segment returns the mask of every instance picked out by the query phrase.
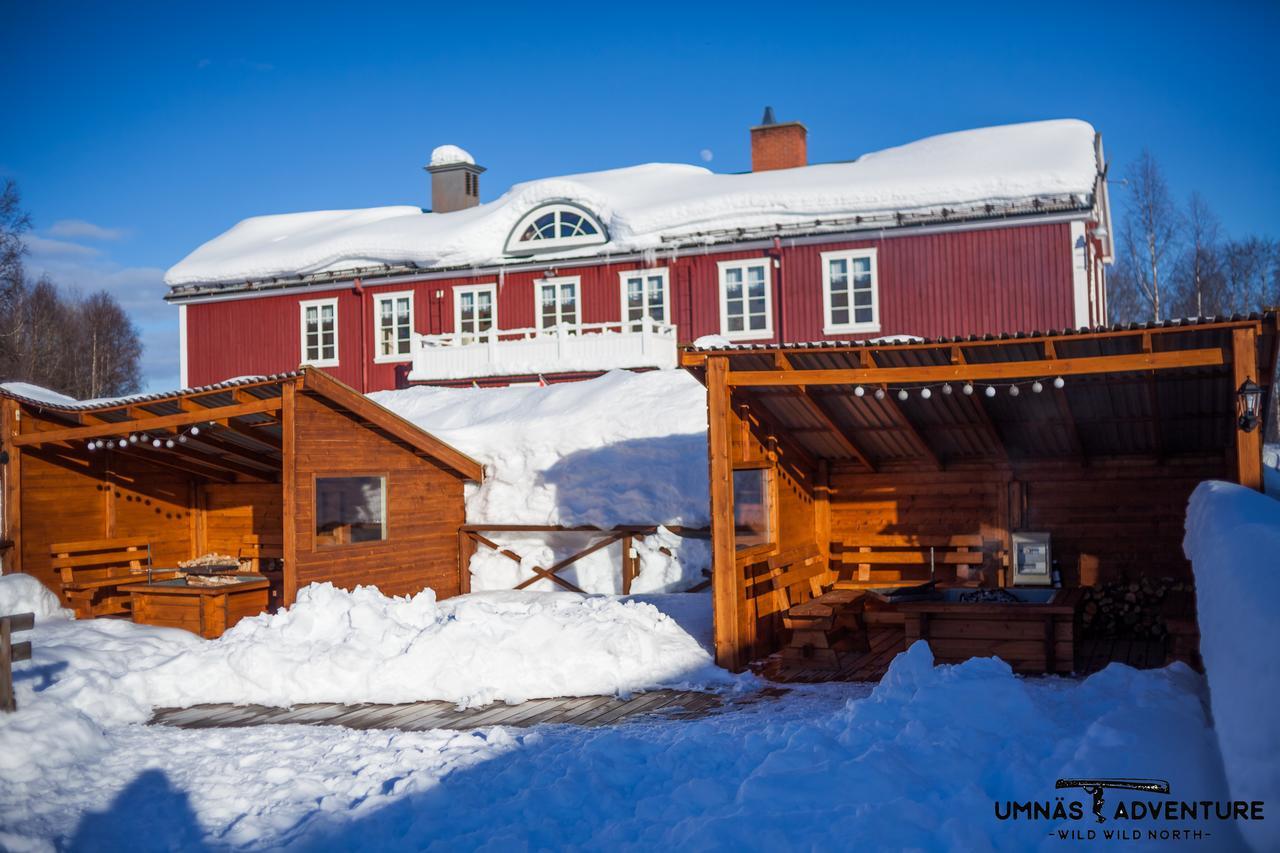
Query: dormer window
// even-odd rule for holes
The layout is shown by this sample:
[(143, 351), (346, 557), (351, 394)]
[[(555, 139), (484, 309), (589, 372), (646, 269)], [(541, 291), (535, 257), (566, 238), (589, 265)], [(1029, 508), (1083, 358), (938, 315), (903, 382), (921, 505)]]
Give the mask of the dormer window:
[(539, 207), (525, 216), (514, 228), (507, 242), (507, 254), (526, 254), (578, 246), (607, 243), (607, 235), (598, 220), (586, 209), (573, 204), (561, 203)]

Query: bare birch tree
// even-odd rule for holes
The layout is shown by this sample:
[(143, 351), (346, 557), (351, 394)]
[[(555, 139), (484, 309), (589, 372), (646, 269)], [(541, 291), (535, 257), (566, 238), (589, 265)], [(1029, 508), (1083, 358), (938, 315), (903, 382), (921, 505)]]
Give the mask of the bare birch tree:
[(1130, 167), (1127, 178), (1128, 195), (1125, 206), (1126, 215), (1121, 233), (1122, 250), (1132, 262), (1132, 282), (1149, 311), (1152, 320), (1159, 321), (1164, 318), (1168, 294), (1167, 267), (1176, 248), (1182, 229), (1182, 217), (1170, 195), (1161, 169), (1149, 150), (1143, 149), (1137, 161)]

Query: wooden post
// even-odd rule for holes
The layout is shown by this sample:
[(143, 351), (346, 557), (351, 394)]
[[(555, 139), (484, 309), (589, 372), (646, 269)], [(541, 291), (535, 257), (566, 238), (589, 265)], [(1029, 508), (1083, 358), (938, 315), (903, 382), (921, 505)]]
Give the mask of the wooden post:
[(12, 633), (31, 629), (34, 625), (34, 613), (28, 613), (11, 615), (0, 616), (0, 711), (9, 712), (17, 711), (12, 679), (12, 663), (29, 659), (31, 655), (31, 642), (12, 643)]
[(823, 459), (818, 462), (814, 483), (814, 533), (818, 549), (827, 570), (826, 582), (834, 582), (835, 576), (831, 564), (831, 527), (830, 504), (830, 477), (828, 460)]
[(737, 569), (732, 484), (732, 411), (730, 393), (727, 385), (728, 357), (708, 355), (706, 377), (708, 400), (708, 432), (712, 543), (712, 583), (715, 650), (717, 664), (734, 671), (740, 671), (743, 667), (739, 625), (742, 602), (742, 583)]
[(638, 573), (638, 558), (633, 554), (634, 538), (633, 534), (627, 534), (621, 539), (622, 549), (622, 594), (630, 595), (633, 582)]
[(282, 384), (281, 432), (282, 436), (282, 543), (283, 585), (281, 607), (291, 606), (295, 599), (298, 585), (298, 573), (297, 556), (298, 551), (297, 510), (298, 495), (297, 482), (297, 416), (297, 380)]
[[(7, 554), (0, 552), (0, 571), (14, 573), (22, 571), (21, 480), (21, 450), (5, 440), (0, 442), (0, 448), (7, 450), (9, 457), (8, 465), (0, 466), (0, 498), (4, 505), (0, 506), (0, 540), (7, 539), (12, 543)], [(0, 400), (0, 440), (18, 433), (19, 408), (14, 400)]]
[[(1248, 488), (1262, 491), (1262, 424), (1250, 432), (1245, 432), (1235, 426), (1233, 410), (1233, 431), (1235, 439), (1237, 481)], [(1260, 378), (1258, 369), (1256, 331), (1253, 327), (1234, 329), (1232, 333), (1232, 359), (1233, 373), (1232, 400), (1234, 405), (1235, 392), (1247, 378), (1258, 382)]]
[(465, 531), (459, 530), (458, 535), (458, 565), (460, 594), (468, 594), (471, 590), (471, 578), (470, 563), (476, 549), (474, 539)]

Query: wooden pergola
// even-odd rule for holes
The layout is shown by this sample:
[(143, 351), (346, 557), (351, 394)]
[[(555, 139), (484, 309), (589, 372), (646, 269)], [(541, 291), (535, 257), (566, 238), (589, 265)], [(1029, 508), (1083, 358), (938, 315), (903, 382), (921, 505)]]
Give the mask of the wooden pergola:
[[(708, 388), (709, 452), (717, 658), (735, 669), (775, 648), (778, 627), (755, 602), (761, 562), (811, 545), (830, 561), (833, 549), (861, 536), (919, 542), (960, 534), (989, 537), (1006, 554), (1012, 530), (1042, 529), (1054, 535), (1055, 554), (1062, 554), (1064, 582), (1086, 585), (1108, 577), (1187, 571), (1179, 546), (1185, 497), (1201, 478), (1222, 478), (1261, 488), (1261, 431), (1236, 428), (1237, 390), (1247, 378), (1270, 390), (1276, 363), (1277, 317), (1271, 314), (1220, 320), (1186, 321), (1077, 331), (867, 344), (844, 342), (730, 346), (684, 350), (681, 360)], [(737, 471), (763, 468), (771, 472), (771, 538), (764, 546), (739, 547), (733, 483)], [(1109, 514), (1108, 501), (1123, 509)], [(991, 570), (989, 584), (1003, 577)]]

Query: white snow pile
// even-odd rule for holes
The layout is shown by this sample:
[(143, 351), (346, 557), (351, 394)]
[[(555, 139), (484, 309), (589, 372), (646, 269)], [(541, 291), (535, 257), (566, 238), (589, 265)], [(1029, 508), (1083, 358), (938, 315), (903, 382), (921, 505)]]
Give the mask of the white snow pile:
[(457, 164), (474, 164), (475, 160), (470, 153), (455, 145), (447, 144), (435, 147), (430, 156), (429, 165), (434, 167)]
[[(1275, 592), (1280, 574), (1280, 501), (1238, 485), (1222, 482), (1205, 482), (1196, 489), (1190, 500), (1184, 550), (1194, 567), (1202, 654), (1208, 679), (1212, 709), (1228, 781), (1235, 799), (1280, 803), (1280, 717), (1280, 659), (1273, 650), (1277, 625)], [(1280, 850), (1280, 822), (1250, 822), (1241, 829), (1256, 850)]]
[(818, 218), (933, 211), (967, 205), (1028, 201), (1036, 197), (1071, 196), (1083, 202), (1093, 191), (1097, 171), (1093, 127), (1080, 120), (1054, 120), (979, 129), (936, 136), (859, 157), (856, 161), (758, 173), (718, 174), (692, 165), (652, 164), (545, 179), (515, 185), (497, 200), (458, 212), (426, 213), (411, 205), (251, 217), (198, 248), (166, 273), (165, 282), (172, 286), (232, 282), (411, 263), (421, 268), (444, 268), (485, 264), (501, 260), (509, 233), (523, 216), (541, 204), (568, 199), (587, 207), (599, 217), (610, 238), (604, 245), (546, 257), (637, 251), (660, 247), (664, 238), (691, 238), (709, 231), (809, 223)]
[(36, 578), (25, 574), (0, 575), (0, 616), (32, 612), (37, 622), (49, 619), (70, 619), (74, 615), (72, 611), (61, 606), (57, 596)]
[[(592, 380), (546, 386), (456, 389), (423, 387), (373, 393), (370, 398), (485, 464), (485, 482), (467, 496), (467, 518), (470, 523), (615, 526), (623, 524), (703, 527), (709, 523), (705, 389), (683, 370), (636, 373), (617, 371)], [(472, 558), (473, 589), (508, 589), (532, 575), (530, 564), (545, 567), (591, 544), (589, 539), (577, 534), (546, 536), (493, 534), (489, 537), (526, 558), (520, 565), (484, 547)], [(641, 567), (632, 592), (677, 591), (701, 581), (709, 560), (708, 542), (661, 532), (636, 543)], [(588, 556), (559, 573), (589, 592), (620, 593), (620, 544)], [(544, 579), (535, 589), (552, 589)]]
[(654, 688), (732, 684), (733, 677), (715, 666), (709, 653), (674, 621), (651, 604), (566, 593), (482, 592), (438, 601), (430, 589), (411, 597), (388, 598), (370, 586), (348, 592), (326, 583), (306, 586), (290, 609), (241, 621), (218, 640), (204, 643), (171, 660), (127, 677), (121, 688), (151, 705), (167, 707), (216, 702), (286, 706), (302, 702), (391, 703), (444, 699), (465, 707), (564, 696), (623, 695)]

